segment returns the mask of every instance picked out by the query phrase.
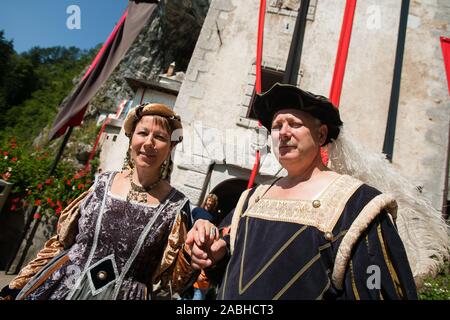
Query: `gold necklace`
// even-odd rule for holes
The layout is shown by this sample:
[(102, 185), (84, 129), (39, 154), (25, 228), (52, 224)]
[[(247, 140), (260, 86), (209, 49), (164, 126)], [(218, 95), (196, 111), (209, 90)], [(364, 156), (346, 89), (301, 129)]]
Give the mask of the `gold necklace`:
[(155, 182), (151, 184), (148, 186), (140, 186), (133, 182), (133, 172), (131, 172), (130, 176), (129, 174), (131, 188), (127, 195), (127, 201), (135, 201), (141, 203), (147, 203), (147, 197), (150, 191), (158, 185), (161, 180), (161, 177)]

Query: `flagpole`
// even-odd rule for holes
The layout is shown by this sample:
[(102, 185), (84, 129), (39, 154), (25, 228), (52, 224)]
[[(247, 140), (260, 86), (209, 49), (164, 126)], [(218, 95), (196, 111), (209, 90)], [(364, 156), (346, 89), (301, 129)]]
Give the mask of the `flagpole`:
[[(442, 51), (445, 69), (447, 80), (448, 91), (450, 95), (450, 38), (444, 37), (440, 37), (440, 40)], [(445, 175), (444, 189), (443, 196), (442, 209), (441, 211), (444, 219), (449, 219), (449, 210), (447, 206), (447, 199), (449, 175)], [(448, 143), (446, 161), (446, 168), (444, 172), (449, 172), (450, 160), (449, 162), (450, 154), (450, 127), (448, 133)]]
[[(340, 34), (333, 75), (329, 97), (330, 101), (339, 109), (339, 106), (346, 66), (352, 31), (353, 23), (357, 0), (347, 0), (344, 13)], [(322, 162), (326, 165), (328, 162), (328, 154), (326, 148), (321, 148), (321, 154)]]
[(61, 158), (68, 141), (71, 135), (73, 130), (73, 126), (69, 126), (68, 130), (67, 131), (64, 136), (63, 142), (61, 144), (57, 154), (52, 164), (48, 174), (49, 177), (53, 175), (55, 172), (58, 164)]
[[(264, 25), (266, 6), (266, 0), (261, 0), (260, 3), (258, 25), (257, 41), (256, 60), (256, 73), (255, 88), (256, 94), (261, 93), (262, 89), (261, 78), (262, 80), (262, 59), (263, 47), (264, 29)], [(256, 150), (255, 158), (255, 162), (248, 182), (247, 189), (249, 189), (253, 187), (255, 179), (258, 173), (260, 164), (260, 150)], [(258, 127), (261, 128), (261, 124), (258, 120)]]
[(302, 0), (297, 16), (293, 34), (288, 57), (283, 78), (283, 83), (289, 84), (297, 86), (297, 81), (300, 65), (303, 46), (308, 11), (310, 0)]
[(401, 7), (396, 53), (395, 58), (394, 73), (391, 90), (387, 122), (383, 146), (383, 152), (388, 160), (392, 162), (395, 137), (396, 124), (400, 92), (401, 82), (401, 77), (404, 53), (406, 35), (410, 0), (402, 0)]
[(343, 18), (341, 30), (335, 64), (331, 87), (329, 97), (330, 101), (337, 107), (339, 106), (343, 83), (350, 42), (353, 24), (355, 10), (357, 1), (355, 0), (347, 0)]

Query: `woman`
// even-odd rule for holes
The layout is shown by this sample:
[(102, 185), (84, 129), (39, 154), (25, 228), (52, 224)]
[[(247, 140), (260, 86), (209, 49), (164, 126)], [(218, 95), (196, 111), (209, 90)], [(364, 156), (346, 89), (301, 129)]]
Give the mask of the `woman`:
[(78, 199), (65, 210), (59, 222), (57, 236), (52, 238), (38, 256), (9, 284), (9, 290), (21, 290), (16, 299), (145, 299), (170, 293), (181, 292), (195, 275), (189, 264), (189, 255), (182, 249), (188, 227), (189, 201), (184, 195), (169, 184), (171, 150), (182, 140), (180, 118), (164, 104), (149, 104), (139, 106), (129, 113), (124, 123), (125, 134), (130, 138), (129, 159), (129, 168), (121, 172), (107, 172), (99, 175), (94, 185), (82, 199)]
[(218, 223), (219, 218), (217, 210), (218, 204), (219, 204), (217, 195), (211, 193), (207, 195), (207, 196), (200, 207), (197, 207), (192, 210), (192, 218), (193, 222), (194, 222), (199, 219), (207, 220), (214, 224)]

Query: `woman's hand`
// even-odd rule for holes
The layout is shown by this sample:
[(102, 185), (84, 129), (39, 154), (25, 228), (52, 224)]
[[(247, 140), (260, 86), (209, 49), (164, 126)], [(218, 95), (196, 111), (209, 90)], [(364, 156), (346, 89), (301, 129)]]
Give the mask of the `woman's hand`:
[(195, 222), (193, 227), (187, 235), (186, 244), (190, 249), (191, 259), (191, 266), (196, 269), (201, 269), (209, 267), (215, 264), (225, 256), (227, 250), (226, 247), (226, 243), (223, 239), (219, 239), (219, 233), (217, 227), (209, 221), (200, 219)]

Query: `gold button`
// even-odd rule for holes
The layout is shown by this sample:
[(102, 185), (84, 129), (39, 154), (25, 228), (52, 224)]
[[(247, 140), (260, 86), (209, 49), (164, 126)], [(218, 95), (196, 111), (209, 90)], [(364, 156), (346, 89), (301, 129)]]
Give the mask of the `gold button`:
[(318, 208), (322, 205), (321, 204), (319, 200), (314, 200), (312, 203), (312, 204), (314, 208)]
[(330, 232), (326, 232), (324, 236), (327, 241), (329, 241), (333, 240), (333, 234)]
[(107, 276), (107, 272), (103, 271), (99, 271), (97, 274), (97, 278), (100, 280), (105, 280)]

